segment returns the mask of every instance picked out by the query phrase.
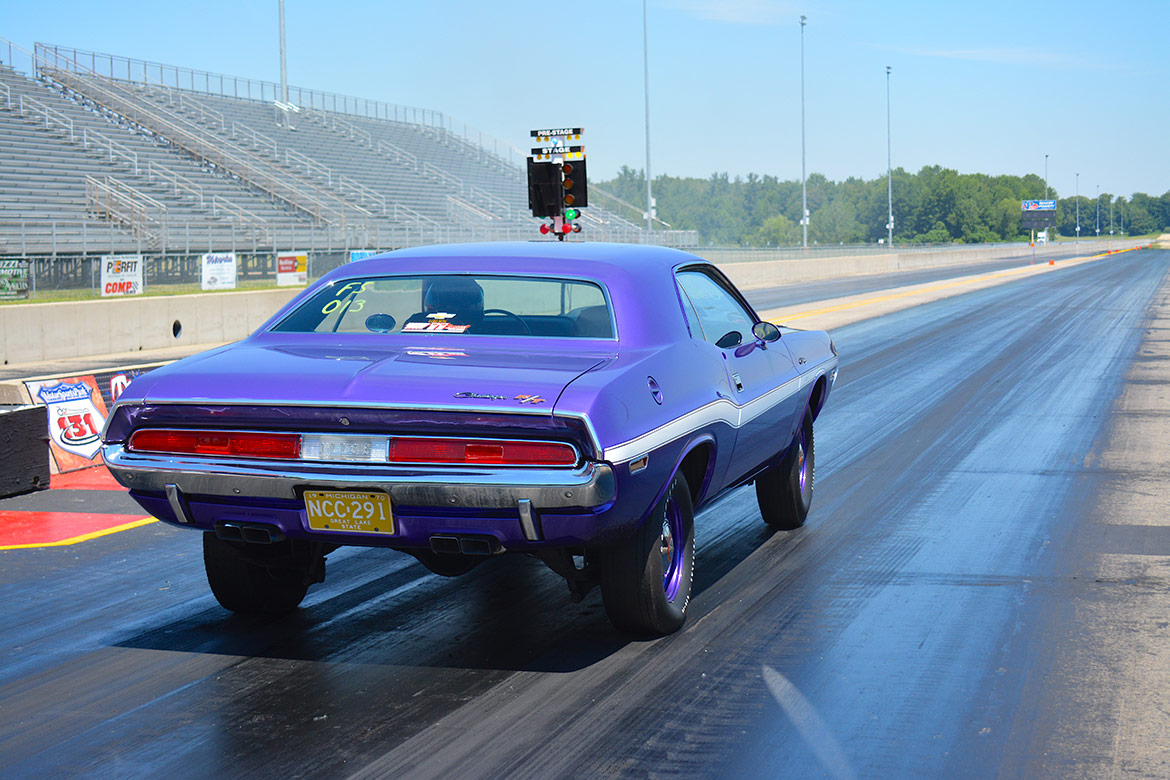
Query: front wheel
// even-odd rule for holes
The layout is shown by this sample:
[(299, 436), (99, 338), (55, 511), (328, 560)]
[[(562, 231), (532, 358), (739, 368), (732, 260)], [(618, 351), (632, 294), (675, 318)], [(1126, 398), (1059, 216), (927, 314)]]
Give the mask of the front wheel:
[(810, 509), (813, 495), (815, 456), (812, 413), (806, 410), (802, 423), (788, 451), (783, 460), (760, 475), (755, 481), (758, 504), (765, 523), (780, 530), (793, 530), (803, 525)]
[(611, 622), (621, 631), (644, 636), (661, 636), (672, 633), (682, 626), (691, 593), (694, 564), (694, 515), (691, 497), (685, 476), (679, 473), (642, 527), (628, 540), (601, 550), (599, 558), (601, 587), (604, 605)]

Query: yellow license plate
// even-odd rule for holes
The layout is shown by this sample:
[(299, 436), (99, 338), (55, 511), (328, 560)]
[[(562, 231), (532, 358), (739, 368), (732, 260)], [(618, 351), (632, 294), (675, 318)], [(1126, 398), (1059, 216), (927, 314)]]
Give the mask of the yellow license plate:
[(394, 535), (395, 529), (389, 495), (381, 492), (351, 491), (306, 491), (303, 496), (310, 529), (319, 530)]

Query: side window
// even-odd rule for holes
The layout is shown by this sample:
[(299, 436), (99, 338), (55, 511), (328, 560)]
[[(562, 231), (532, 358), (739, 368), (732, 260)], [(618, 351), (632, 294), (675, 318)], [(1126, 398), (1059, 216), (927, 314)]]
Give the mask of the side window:
[(682, 271), (677, 274), (678, 283), (689, 300), (701, 326), (703, 339), (714, 344), (724, 335), (730, 331), (737, 331), (747, 340), (755, 322), (753, 318), (733, 296), (710, 277), (698, 271)]

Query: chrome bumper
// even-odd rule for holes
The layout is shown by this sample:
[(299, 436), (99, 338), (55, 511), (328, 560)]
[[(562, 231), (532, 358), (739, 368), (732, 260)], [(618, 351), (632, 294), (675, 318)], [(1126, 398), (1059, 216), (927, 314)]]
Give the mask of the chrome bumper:
[(132, 490), (165, 493), (171, 484), (188, 498), (200, 496), (299, 500), (304, 489), (325, 490), (370, 489), (387, 491), (395, 504), (409, 506), (515, 509), (520, 501), (528, 501), (533, 509), (596, 508), (610, 503), (616, 494), (613, 469), (606, 463), (588, 463), (576, 470), (541, 468), (390, 467), (381, 465), (258, 461), (227, 463), (208, 458), (149, 455), (128, 452), (120, 445), (105, 445), (102, 451), (107, 466), (119, 483)]

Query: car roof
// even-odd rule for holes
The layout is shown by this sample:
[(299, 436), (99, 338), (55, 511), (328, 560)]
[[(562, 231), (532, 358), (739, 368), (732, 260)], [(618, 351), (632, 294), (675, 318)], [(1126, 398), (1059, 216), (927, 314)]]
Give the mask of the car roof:
[[(326, 274), (319, 282), (326, 283), (357, 277), (416, 274), (465, 274), (488, 275), (495, 273), (592, 279), (602, 283), (608, 289), (618, 322), (620, 340), (627, 344), (663, 343), (673, 340), (685, 325), (672, 280), (673, 269), (682, 264), (709, 262), (693, 254), (668, 247), (599, 242), (549, 241), (429, 245), (393, 251), (344, 265)], [(648, 295), (647, 290), (662, 290), (661, 295)]]
[[(362, 273), (398, 273), (420, 271), (435, 268), (435, 261), (444, 260), (454, 265), (463, 265), (464, 260), (483, 268), (477, 261), (492, 259), (494, 268), (520, 270), (531, 266), (532, 261), (560, 264), (570, 264), (579, 269), (587, 267), (594, 273), (605, 274), (607, 268), (623, 272), (670, 269), (684, 262), (706, 262), (695, 255), (675, 249), (658, 246), (598, 242), (546, 241), (524, 242), (492, 242), (430, 245), (392, 251), (359, 261), (346, 267), (362, 268)], [(560, 268), (543, 266), (546, 271), (559, 272)]]

